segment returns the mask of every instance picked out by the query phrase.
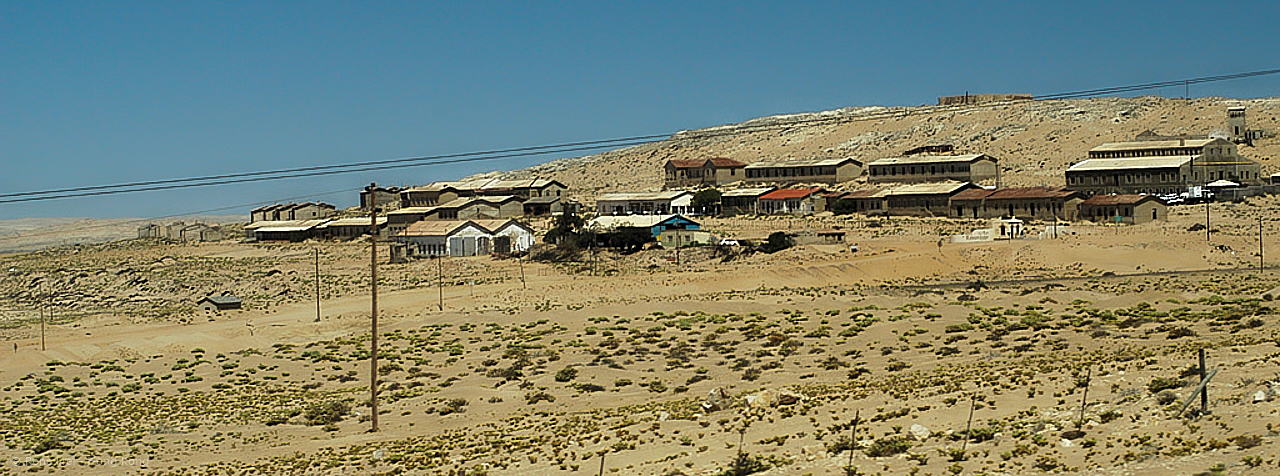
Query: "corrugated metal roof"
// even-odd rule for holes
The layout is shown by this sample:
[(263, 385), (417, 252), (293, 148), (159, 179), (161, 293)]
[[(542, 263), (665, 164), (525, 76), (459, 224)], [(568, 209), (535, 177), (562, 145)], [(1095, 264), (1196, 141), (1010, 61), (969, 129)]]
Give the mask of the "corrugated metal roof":
[(779, 200), (803, 198), (822, 191), (822, 188), (814, 187), (816, 188), (788, 189), (780, 189), (766, 194), (760, 197), (760, 200)]
[(530, 188), (543, 188), (553, 183), (565, 186), (557, 181), (549, 179), (534, 179), (512, 180), (488, 179), (480, 179), (467, 181), (439, 181), (420, 186), (408, 188), (403, 191), (420, 192), (439, 191), (447, 189), (462, 190), (507, 189)]
[(1141, 150), (1179, 148), (1186, 147), (1203, 147), (1216, 139), (1186, 139), (1184, 140), (1162, 140), (1136, 141), (1105, 143), (1090, 149), (1091, 152)]
[(1025, 188), (1004, 188), (992, 190), (980, 189), (972, 189), (963, 191), (953, 196), (952, 200), (1005, 200), (1028, 199), (1048, 199), (1069, 197), (1079, 193), (1062, 187), (1027, 187)]
[(1154, 200), (1163, 204), (1164, 202), (1154, 195), (1138, 194), (1117, 194), (1115, 195), (1096, 195), (1083, 201), (1081, 205), (1096, 206), (1127, 205), (1135, 205), (1148, 200)]
[(842, 198), (849, 199), (876, 198), (882, 198), (888, 193), (883, 190), (858, 190), (856, 191), (849, 192)]
[(914, 165), (934, 163), (951, 163), (972, 162), (981, 159), (996, 161), (996, 159), (985, 154), (965, 154), (961, 155), (948, 155), (944, 156), (930, 155), (920, 155), (905, 157), (881, 158), (870, 163), (871, 166), (896, 165), (907, 164)]
[(1103, 158), (1087, 159), (1068, 168), (1067, 172), (1078, 171), (1109, 170), (1118, 170), (1152, 168), (1178, 168), (1200, 156), (1161, 156), (1156, 157), (1114, 158)]
[(687, 194), (692, 194), (688, 191), (678, 190), (672, 191), (650, 192), (625, 192), (604, 194), (599, 196), (596, 201), (598, 202), (613, 201), (634, 201), (657, 200), (672, 200)]
[(888, 191), (886, 195), (890, 196), (905, 195), (921, 195), (954, 194), (959, 190), (974, 186), (968, 182), (960, 182), (948, 181), (950, 182), (928, 183), (914, 184), (897, 187)]
[(677, 214), (670, 214), (666, 215), (634, 215), (612, 216), (600, 216), (588, 221), (586, 226), (591, 229), (602, 230), (631, 227), (638, 228), (647, 228), (655, 226), (660, 223), (677, 217), (690, 222), (697, 224), (695, 221)]
[(550, 204), (555, 202), (561, 200), (562, 197), (558, 196), (543, 196), (539, 197), (534, 197), (529, 199), (524, 202), (526, 204)]
[(844, 158), (806, 159), (763, 161), (756, 162), (746, 165), (746, 168), (777, 168), (807, 166), (837, 166), (849, 161), (862, 165), (862, 162), (850, 157)]
[(405, 207), (393, 211), (387, 212), (387, 216), (396, 215), (428, 214), (434, 211), (438, 207)]
[(707, 160), (717, 167), (744, 167), (748, 164), (736, 160), (724, 157), (715, 157), (707, 159)]
[(397, 234), (397, 236), (446, 236), (453, 233), (457, 230), (467, 226), (473, 226), (480, 227), (476, 223), (470, 220), (449, 220), (441, 221), (425, 220), (412, 223), (404, 230)]
[[(370, 226), (370, 219), (367, 217), (349, 217), (330, 221), (319, 226), (319, 228), (325, 228), (341, 226)], [(384, 216), (376, 217), (376, 222), (378, 225), (382, 225), (386, 224), (388, 219)]]
[(260, 223), (264, 225), (251, 228), (248, 226), (244, 227), (249, 230), (253, 230), (257, 232), (298, 232), (311, 230), (329, 221), (330, 220), (301, 220), (297, 221), (287, 221), (257, 222), (252, 225)]
[(669, 161), (675, 168), (696, 168), (700, 167), (705, 163), (705, 159), (672, 159)]
[(776, 187), (758, 187), (756, 188), (745, 188), (730, 190), (723, 192), (721, 196), (724, 197), (757, 197), (773, 191)]

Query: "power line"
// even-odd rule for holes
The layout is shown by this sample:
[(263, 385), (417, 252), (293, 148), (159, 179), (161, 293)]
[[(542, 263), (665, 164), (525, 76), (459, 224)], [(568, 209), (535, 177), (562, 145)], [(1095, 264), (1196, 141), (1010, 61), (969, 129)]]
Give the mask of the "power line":
[[(642, 145), (668, 138), (691, 140), (707, 139), (803, 126), (857, 122), (887, 118), (996, 107), (1008, 104), (1011, 100), (973, 105), (933, 106), (917, 108), (888, 108), (864, 114), (832, 116), (712, 128), (698, 131), (643, 135), (618, 138), (438, 155), (239, 173), (79, 187), (0, 194), (0, 204), (17, 203), (100, 196), (257, 182), (426, 166), (475, 162), (550, 154)], [(1280, 74), (1280, 69), (1239, 73), (1040, 95), (1036, 99), (1044, 100), (1081, 98), (1183, 85), (1195, 84)]]

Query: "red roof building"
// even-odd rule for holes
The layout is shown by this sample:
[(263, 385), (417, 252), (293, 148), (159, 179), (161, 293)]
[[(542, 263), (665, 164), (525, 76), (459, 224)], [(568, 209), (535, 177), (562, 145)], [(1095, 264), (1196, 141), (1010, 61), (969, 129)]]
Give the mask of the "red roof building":
[(826, 201), (822, 194), (825, 190), (819, 187), (812, 188), (790, 189), (779, 189), (760, 196), (757, 206), (761, 214), (785, 214), (808, 215), (826, 210)]

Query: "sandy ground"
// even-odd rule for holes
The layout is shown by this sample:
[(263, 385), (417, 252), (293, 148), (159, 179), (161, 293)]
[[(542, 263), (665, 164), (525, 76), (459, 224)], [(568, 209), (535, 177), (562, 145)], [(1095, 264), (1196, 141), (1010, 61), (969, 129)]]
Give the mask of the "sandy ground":
[[(303, 293), (241, 311), (149, 319), (98, 311), (48, 328), (44, 352), (32, 323), (5, 330), (19, 351), (0, 353), (0, 383), (8, 416), (0, 425), (8, 473), (291, 474), (597, 474), (602, 459), (609, 474), (715, 474), (733, 466), (739, 447), (767, 474), (842, 474), (851, 454), (845, 448), (857, 414), (857, 442), (851, 459), (859, 474), (1196, 474), (1275, 474), (1276, 367), (1273, 298), (1280, 281), (1273, 270), (1255, 272), (1257, 215), (1272, 216), (1277, 200), (1214, 205), (1218, 232), (1211, 241), (1186, 228), (1202, 219), (1197, 209), (1179, 208), (1170, 222), (1128, 227), (1071, 225), (1052, 240), (937, 245), (931, 223), (903, 223), (901, 233), (850, 227), (858, 254), (841, 245), (812, 245), (725, 261), (708, 250), (686, 251), (677, 266), (668, 250), (605, 256), (579, 266), (526, 263), (504, 260), (473, 258), (450, 261), (445, 286), (435, 287), (433, 262), (380, 266), (389, 281), (379, 298), (381, 350), (380, 432), (370, 433), (368, 334), (370, 302), (357, 277), (367, 271), (357, 244), (309, 244), (272, 248), (235, 244), (103, 250), (107, 254), (218, 256), (227, 270), (276, 255), (272, 276), (296, 276), (298, 293), (308, 288), (309, 246), (329, 247), (325, 271), (354, 283), (322, 302), (319, 323), (314, 302)], [(1175, 417), (1189, 391), (1198, 348), (1208, 350), (1212, 370), (1208, 416)], [(343, 408), (329, 421), (321, 410), (330, 402)], [(1276, 245), (1266, 221), (1264, 249)], [(973, 441), (961, 437), (971, 424)]]

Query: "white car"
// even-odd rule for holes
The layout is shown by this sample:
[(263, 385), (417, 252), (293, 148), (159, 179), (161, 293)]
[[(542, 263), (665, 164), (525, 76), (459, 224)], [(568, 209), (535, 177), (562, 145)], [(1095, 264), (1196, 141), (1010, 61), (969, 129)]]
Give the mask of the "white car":
[(719, 243), (720, 246), (739, 246), (740, 244), (737, 240), (731, 239), (722, 239)]

